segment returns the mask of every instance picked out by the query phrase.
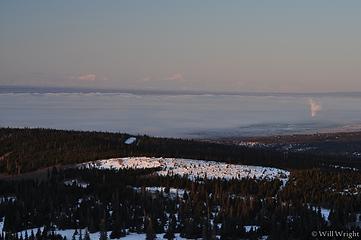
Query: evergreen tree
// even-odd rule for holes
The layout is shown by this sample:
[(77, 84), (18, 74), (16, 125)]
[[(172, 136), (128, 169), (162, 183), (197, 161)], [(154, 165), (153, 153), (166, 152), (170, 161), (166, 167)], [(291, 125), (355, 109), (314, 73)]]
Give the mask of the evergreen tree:
[(73, 233), (72, 238), (71, 240), (76, 240), (76, 229)]
[(146, 239), (148, 240), (152, 240), (156, 239), (156, 235), (153, 227), (152, 219), (150, 218), (149, 217), (148, 227), (147, 225), (146, 234)]
[(79, 232), (79, 238), (77, 239), (82, 240), (83, 240), (82, 231), (82, 229), (80, 229)]
[(168, 227), (166, 233), (164, 234), (164, 238), (170, 240), (175, 238), (175, 234), (174, 234), (175, 232), (176, 224), (174, 215), (172, 214), (169, 219)]
[(86, 229), (85, 232), (84, 239), (82, 240), (90, 240), (90, 237), (88, 229)]
[(108, 240), (107, 232), (105, 223), (105, 219), (102, 219), (100, 225), (100, 235), (99, 240)]

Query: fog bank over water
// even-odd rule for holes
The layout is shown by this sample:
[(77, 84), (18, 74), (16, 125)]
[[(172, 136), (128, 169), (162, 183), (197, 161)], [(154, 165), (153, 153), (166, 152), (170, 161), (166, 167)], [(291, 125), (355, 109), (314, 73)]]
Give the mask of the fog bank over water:
[(341, 130), (358, 130), (361, 123), (361, 96), (356, 93), (305, 94), (245, 93), (233, 94), (156, 92), (138, 91), (111, 91), (105, 92), (75, 89), (73, 91), (41, 89), (23, 89), (17, 88), (11, 89), (3, 87), (0, 91), (0, 127), (38, 127), (64, 129), (128, 132), (134, 134), (147, 134), (156, 136), (197, 138), (210, 137), (239, 136), (266, 135), (318, 132)]

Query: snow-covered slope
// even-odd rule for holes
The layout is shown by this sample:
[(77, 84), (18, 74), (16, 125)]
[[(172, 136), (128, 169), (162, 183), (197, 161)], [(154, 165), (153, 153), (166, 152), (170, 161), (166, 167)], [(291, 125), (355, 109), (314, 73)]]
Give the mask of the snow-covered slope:
[(289, 177), (289, 172), (281, 169), (266, 167), (241, 165), (235, 164), (230, 164), (212, 161), (196, 160), (173, 158), (161, 158), (139, 157), (131, 157), (129, 158), (117, 158), (105, 160), (101, 160), (80, 164), (79, 167), (106, 169), (132, 169), (155, 168), (160, 168), (157, 174), (162, 176), (171, 175), (186, 176), (193, 180), (198, 177), (211, 179), (215, 178), (232, 179), (252, 178), (263, 179), (273, 179), (277, 178), (281, 180), (285, 183)]
[[(67, 240), (69, 240), (73, 239), (73, 234), (75, 237), (75, 239), (80, 239), (80, 230), (82, 233), (82, 238), (84, 238), (85, 233), (86, 229), (68, 229), (64, 230), (55, 230), (54, 233), (57, 234), (61, 235), (62, 237), (66, 237)], [(129, 233), (124, 237), (120, 238), (115, 238), (112, 240), (137, 240), (146, 239), (146, 234), (140, 233), (131, 233), (127, 232)], [(25, 232), (27, 232), (27, 235), (30, 236), (32, 231), (35, 235), (36, 234), (38, 230), (38, 228), (33, 228), (35, 229), (28, 229), (17, 233), (18, 235), (25, 236)], [(100, 232), (94, 232), (96, 233), (91, 233), (89, 234), (90, 240), (96, 240), (100, 239)], [(178, 234), (175, 234), (175, 238), (173, 239), (179, 240), (186, 239), (180, 237), (178, 232)], [(157, 234), (157, 240), (159, 239), (163, 239), (164, 233), (160, 234)], [(111, 233), (111, 231), (107, 231), (107, 236), (109, 237)], [(40, 230), (43, 231), (44, 227), (40, 227)], [(1, 222), (0, 225), (1, 227)]]

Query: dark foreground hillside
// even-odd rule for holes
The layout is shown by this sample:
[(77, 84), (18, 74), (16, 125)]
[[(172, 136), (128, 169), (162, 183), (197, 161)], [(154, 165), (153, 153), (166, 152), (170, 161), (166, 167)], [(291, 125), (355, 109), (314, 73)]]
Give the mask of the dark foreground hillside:
[[(131, 136), (127, 134), (52, 130), (46, 129), (16, 129), (2, 128), (0, 132), (0, 167), (3, 174), (15, 174), (0, 179), (0, 240), (55, 240), (74, 239), (78, 240), (135, 239), (233, 239), (267, 239), (271, 240), (306, 239), (318, 239), (313, 237), (313, 232), (342, 231), (352, 234), (360, 234), (361, 218), (361, 178), (360, 165), (357, 160), (335, 155), (288, 152), (228, 144), (189, 140), (157, 138), (145, 136), (137, 136), (129, 141)], [(160, 167), (112, 169), (103, 169), (98, 165), (81, 165), (90, 167), (81, 167), (75, 163), (86, 162), (94, 160), (130, 156), (176, 157), (181, 158), (211, 160), (252, 165), (270, 166), (288, 169), (290, 172), (286, 179), (276, 178), (259, 178), (247, 175), (241, 178), (209, 178), (202, 176), (159, 175)], [(200, 168), (200, 161), (196, 161), (190, 170), (196, 167)], [(40, 169), (41, 177), (31, 171)], [(180, 159), (173, 160), (179, 165)], [(216, 163), (207, 161), (207, 165)]]
[(211, 179), (207, 180), (182, 178), (175, 176), (158, 176), (154, 174), (157, 169), (126, 169), (120, 170), (76, 169), (59, 170), (54, 167), (43, 180), (0, 181), (0, 222), (3, 226), (3, 232), (0, 236), (0, 240), (7, 239), (17, 240), (62, 239), (66, 235), (68, 240), (73, 239), (95, 240), (118, 239), (129, 236), (133, 239), (174, 239), (251, 239), (285, 240), (294, 239), (318, 239), (311, 236), (314, 231), (326, 231), (335, 230), (360, 234), (361, 218), (361, 188), (356, 191), (350, 192), (351, 186), (356, 189), (361, 182), (361, 173), (346, 170), (332, 171), (316, 169), (296, 171), (292, 173), (286, 186), (282, 187), (282, 183), (279, 179), (270, 180), (246, 178), (239, 180)]

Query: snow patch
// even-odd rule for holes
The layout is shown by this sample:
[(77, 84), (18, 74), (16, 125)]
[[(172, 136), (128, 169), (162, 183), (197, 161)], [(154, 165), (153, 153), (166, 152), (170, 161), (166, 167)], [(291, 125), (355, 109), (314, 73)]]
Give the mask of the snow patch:
[(4, 202), (14, 202), (16, 201), (16, 197), (14, 196), (0, 196), (0, 204)]
[(128, 137), (130, 138), (126, 139), (124, 143), (128, 145), (130, 145), (136, 142), (137, 139), (134, 137)]
[(183, 177), (185, 176), (192, 180), (199, 178), (204, 179), (215, 179), (219, 178), (228, 180), (233, 179), (240, 179), (249, 178), (273, 180), (274, 179), (280, 179), (284, 185), (287, 181), (289, 176), (289, 172), (284, 170), (269, 167), (251, 166), (225, 163), (221, 162), (173, 158), (162, 158), (140, 157), (131, 157), (127, 158), (117, 158), (105, 160), (100, 160), (77, 165), (80, 167), (104, 169), (112, 169), (116, 170), (123, 169), (136, 169), (159, 168), (161, 169), (155, 173), (161, 176), (178, 176)]
[[(185, 192), (189, 193), (188, 192), (188, 191), (183, 190), (185, 189), (171, 188), (167, 189), (166, 187), (145, 187), (145, 191), (152, 193), (163, 193), (163, 196), (167, 196), (172, 198), (176, 198), (177, 196), (181, 198), (182, 198)], [(141, 191), (141, 187), (133, 187), (133, 189), (139, 192)], [(168, 191), (169, 189), (169, 193)]]
[(72, 180), (68, 180), (64, 181), (64, 185), (69, 186), (73, 186), (75, 183), (75, 186), (82, 188), (87, 188), (90, 184), (79, 180), (77, 179), (70, 179)]
[(256, 231), (261, 227), (257, 225), (245, 225), (244, 228), (245, 228), (245, 232)]
[[(321, 210), (321, 214), (322, 218), (326, 221), (330, 221), (329, 220), (330, 211), (332, 210), (324, 208), (320, 208)], [(318, 207), (316, 206), (314, 206), (310, 208), (312, 209), (312, 210), (317, 212), (318, 211)]]
[(4, 224), (5, 218), (4, 216), (1, 220), (0, 218), (0, 233), (4, 232), (3, 231)]

